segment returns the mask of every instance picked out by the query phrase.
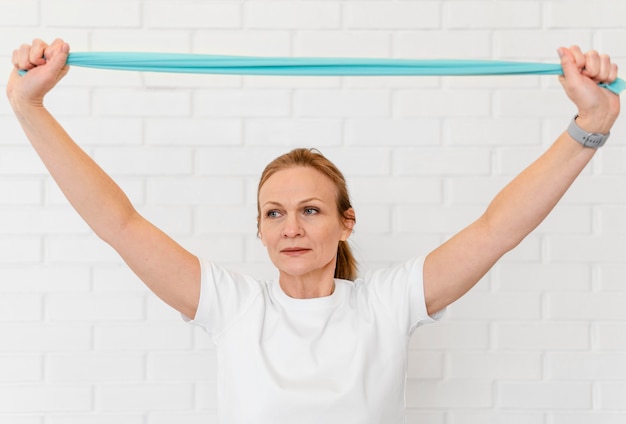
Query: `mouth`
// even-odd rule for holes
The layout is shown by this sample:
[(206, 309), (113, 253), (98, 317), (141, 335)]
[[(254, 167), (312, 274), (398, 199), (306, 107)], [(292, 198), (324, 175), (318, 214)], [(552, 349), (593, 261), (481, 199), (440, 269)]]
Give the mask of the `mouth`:
[(291, 256), (298, 256), (306, 253), (310, 251), (311, 249), (300, 247), (290, 247), (281, 250), (281, 253)]

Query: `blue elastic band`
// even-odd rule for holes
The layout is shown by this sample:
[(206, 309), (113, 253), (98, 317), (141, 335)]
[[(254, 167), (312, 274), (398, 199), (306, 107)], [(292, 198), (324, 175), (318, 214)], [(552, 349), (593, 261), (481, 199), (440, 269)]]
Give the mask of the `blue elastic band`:
[[(458, 76), (487, 75), (563, 75), (561, 65), (541, 63), (481, 60), (429, 60), (350, 58), (261, 57), (201, 55), (197, 54), (119, 52), (77, 52), (69, 54), (67, 64), (76, 66), (107, 69), (158, 72), (259, 75), (320, 76)], [(626, 87), (626, 81), (618, 78), (610, 84), (600, 84), (618, 95)]]

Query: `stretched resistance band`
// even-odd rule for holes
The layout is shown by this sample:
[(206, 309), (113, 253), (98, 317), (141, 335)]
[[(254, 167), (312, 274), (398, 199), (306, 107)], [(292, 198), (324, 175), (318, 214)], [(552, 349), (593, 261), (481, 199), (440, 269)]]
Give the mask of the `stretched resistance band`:
[[(461, 76), (488, 75), (563, 75), (561, 65), (541, 63), (480, 60), (420, 60), (398, 59), (352, 58), (265, 57), (231, 56), (167, 53), (99, 52), (78, 52), (69, 54), (67, 64), (76, 66), (107, 69), (158, 72), (258, 75), (308, 76)], [(618, 95), (626, 87), (626, 81), (618, 78), (610, 84), (600, 84)]]

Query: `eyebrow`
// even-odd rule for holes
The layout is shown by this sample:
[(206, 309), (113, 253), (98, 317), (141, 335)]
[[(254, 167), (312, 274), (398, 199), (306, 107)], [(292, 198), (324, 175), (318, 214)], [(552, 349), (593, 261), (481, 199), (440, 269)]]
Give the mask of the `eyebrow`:
[[(314, 201), (318, 201), (323, 203), (325, 202), (321, 199), (316, 197), (312, 197), (310, 198), (304, 199), (298, 202), (298, 205), (302, 205)], [(261, 207), (263, 208), (269, 205), (281, 206), (283, 205), (279, 202), (275, 201), (266, 201)]]

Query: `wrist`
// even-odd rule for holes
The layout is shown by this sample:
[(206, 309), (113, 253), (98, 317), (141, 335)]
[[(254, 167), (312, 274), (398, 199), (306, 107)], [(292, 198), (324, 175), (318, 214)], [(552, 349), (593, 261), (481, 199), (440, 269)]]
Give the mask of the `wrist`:
[(610, 130), (615, 119), (612, 119), (610, 116), (606, 115), (598, 117), (593, 117), (586, 115), (577, 114), (574, 120), (577, 126), (581, 129), (587, 132), (591, 133), (608, 134)]
[(567, 128), (567, 132), (571, 139), (579, 143), (584, 147), (596, 149), (604, 145), (610, 134), (610, 131), (605, 132), (589, 131), (580, 125), (578, 120), (579, 116), (577, 114), (572, 120)]

